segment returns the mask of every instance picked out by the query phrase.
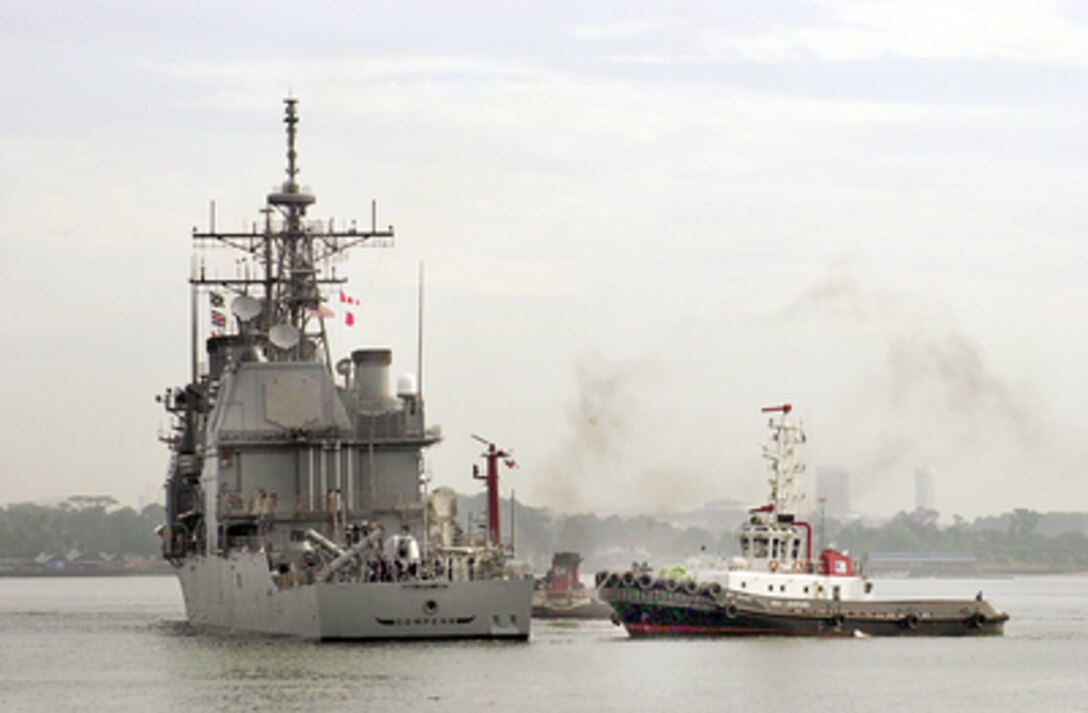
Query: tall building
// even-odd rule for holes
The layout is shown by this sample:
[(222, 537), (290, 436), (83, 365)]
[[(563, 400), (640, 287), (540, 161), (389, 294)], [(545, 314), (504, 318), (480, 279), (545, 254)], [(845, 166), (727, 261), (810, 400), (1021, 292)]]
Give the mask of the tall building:
[(930, 467), (924, 466), (915, 469), (915, 509), (937, 510), (934, 484), (935, 478), (935, 471)]
[(849, 472), (847, 468), (842, 466), (825, 466), (816, 468), (816, 502), (812, 503), (814, 511), (819, 512), (822, 504), (823, 512), (826, 516), (840, 518), (851, 512), (849, 478)]

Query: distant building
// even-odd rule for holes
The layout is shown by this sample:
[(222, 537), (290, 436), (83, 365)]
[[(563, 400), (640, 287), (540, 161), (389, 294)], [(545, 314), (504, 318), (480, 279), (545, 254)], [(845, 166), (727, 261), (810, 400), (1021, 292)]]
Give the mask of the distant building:
[(920, 467), (915, 470), (915, 509), (937, 510), (934, 484), (935, 478), (935, 473), (933, 469), (928, 467)]
[(847, 468), (840, 466), (822, 466), (816, 468), (815, 476), (815, 488), (816, 502), (812, 504), (815, 512), (820, 512), (822, 505), (822, 511), (825, 516), (841, 519), (852, 512), (850, 498), (849, 472)]

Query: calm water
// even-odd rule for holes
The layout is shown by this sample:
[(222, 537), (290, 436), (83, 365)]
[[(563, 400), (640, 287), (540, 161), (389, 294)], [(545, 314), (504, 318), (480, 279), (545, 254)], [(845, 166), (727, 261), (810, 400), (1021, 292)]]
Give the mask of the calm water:
[(536, 620), (530, 643), (463, 642), (445, 643), (324, 644), (196, 634), (185, 625), (178, 586), (172, 577), (56, 579), (0, 579), (0, 711), (124, 710), (409, 711), (492, 710), (559, 711), (792, 711), (807, 713), (857, 711), (1088, 711), (1088, 575), (975, 581), (934, 580), (878, 582), (881, 593), (971, 596), (979, 589), (1013, 616), (1002, 638), (957, 639), (737, 640), (630, 640), (609, 622), (551, 623)]

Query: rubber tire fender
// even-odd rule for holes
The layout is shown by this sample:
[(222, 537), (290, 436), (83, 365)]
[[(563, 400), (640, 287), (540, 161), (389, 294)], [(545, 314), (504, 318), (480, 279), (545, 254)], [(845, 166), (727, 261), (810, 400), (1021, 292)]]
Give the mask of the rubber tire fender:
[(720, 596), (723, 590), (722, 585), (717, 582), (711, 582), (704, 586), (702, 590), (704, 595), (715, 599)]

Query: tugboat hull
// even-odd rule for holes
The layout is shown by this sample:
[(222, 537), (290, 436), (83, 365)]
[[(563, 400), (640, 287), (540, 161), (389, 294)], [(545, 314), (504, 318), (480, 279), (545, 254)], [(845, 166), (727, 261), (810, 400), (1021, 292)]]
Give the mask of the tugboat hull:
[(618, 620), (632, 636), (821, 636), (832, 637), (855, 636), (962, 636), (1001, 635), (1008, 615), (993, 608), (989, 603), (970, 600), (869, 601), (843, 602), (763, 597), (744, 594), (726, 593), (717, 598), (699, 594), (606, 587), (601, 590), (602, 599), (610, 603)]
[(656, 576), (645, 563), (626, 572), (599, 572), (596, 579), (602, 600), (613, 606), (615, 623), (624, 625), (631, 636), (737, 636), (770, 635), (843, 637), (848, 636), (960, 636), (1001, 635), (1008, 616), (982, 599), (981, 592), (972, 600), (881, 600), (872, 598), (873, 583), (859, 572), (847, 554), (825, 546), (815, 559), (811, 524), (798, 518), (794, 507), (801, 496), (796, 492), (796, 476), (805, 470), (797, 454), (806, 438), (801, 424), (790, 421), (791, 404), (763, 407), (762, 412), (778, 414), (767, 422), (772, 435), (762, 451), (772, 473), (770, 502), (748, 510), (748, 516), (737, 529), (737, 556), (712, 562), (694, 558), (692, 570), (680, 565), (662, 568)]

